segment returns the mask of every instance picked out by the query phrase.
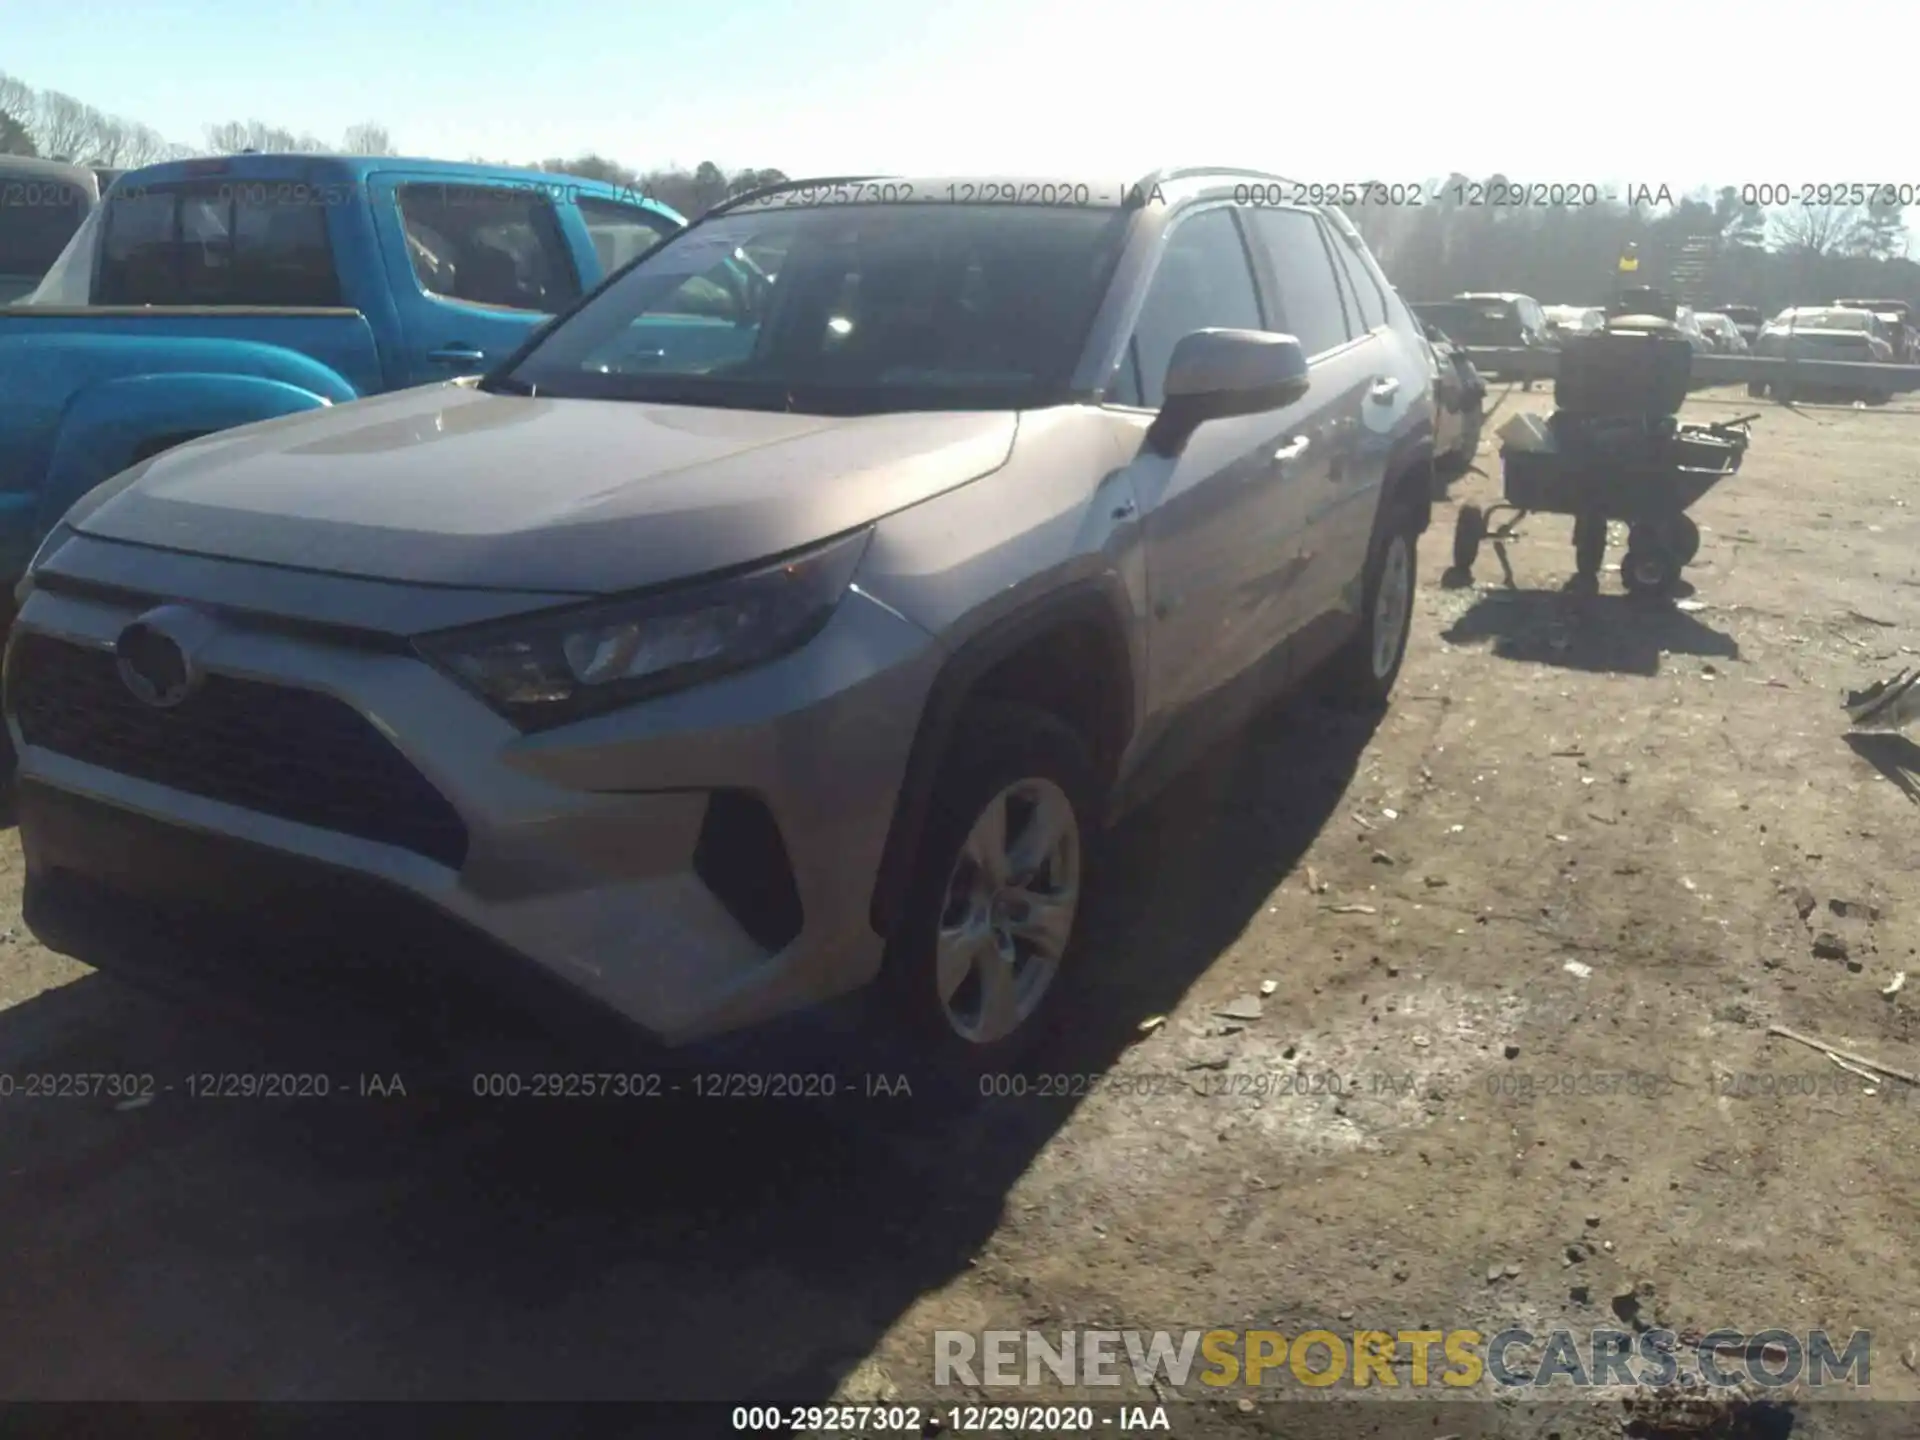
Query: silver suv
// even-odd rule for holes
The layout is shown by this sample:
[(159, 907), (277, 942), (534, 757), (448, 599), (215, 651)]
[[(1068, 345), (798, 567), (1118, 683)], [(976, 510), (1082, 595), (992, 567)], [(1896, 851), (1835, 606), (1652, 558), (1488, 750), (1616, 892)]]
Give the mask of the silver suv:
[(1418, 327), (1343, 215), (1282, 201), (1295, 187), (1265, 174), (1200, 168), (1156, 173), (1127, 188), (970, 178), (795, 182), (731, 202), (613, 277), (491, 374), (227, 431), (143, 462), (83, 498), (33, 559), (7, 655), (5, 714), (18, 750), (28, 925), (52, 949), (151, 981), (309, 996), (408, 977), (431, 997), (474, 980), (543, 1015), (577, 1002), (671, 1047), (733, 1031), (862, 987), (932, 1076), (965, 1076), (1010, 1062), (1037, 1034), (1097, 866), (1090, 835), (1310, 671), (1325, 670), (1358, 702), (1382, 703), (1402, 663), (1430, 494), (1434, 407)]

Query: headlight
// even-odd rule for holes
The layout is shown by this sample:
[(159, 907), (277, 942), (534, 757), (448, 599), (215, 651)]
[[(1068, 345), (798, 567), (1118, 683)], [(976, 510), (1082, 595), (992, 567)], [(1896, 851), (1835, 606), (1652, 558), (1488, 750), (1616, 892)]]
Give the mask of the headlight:
[(823, 628), (847, 590), (873, 532), (866, 529), (757, 570), (717, 581), (417, 638), (416, 650), (526, 732), (574, 721), (774, 658), (807, 642)]

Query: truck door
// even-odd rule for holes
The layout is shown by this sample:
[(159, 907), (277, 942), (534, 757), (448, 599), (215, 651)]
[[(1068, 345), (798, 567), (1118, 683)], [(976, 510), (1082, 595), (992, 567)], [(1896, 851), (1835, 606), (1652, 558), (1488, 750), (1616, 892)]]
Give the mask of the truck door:
[(383, 172), (368, 177), (369, 197), (402, 332), (403, 352), (390, 367), (402, 386), (430, 383), (484, 371), (521, 345), (532, 329), (573, 302), (583, 291), (582, 277), (559, 220), (554, 189), (514, 180)]

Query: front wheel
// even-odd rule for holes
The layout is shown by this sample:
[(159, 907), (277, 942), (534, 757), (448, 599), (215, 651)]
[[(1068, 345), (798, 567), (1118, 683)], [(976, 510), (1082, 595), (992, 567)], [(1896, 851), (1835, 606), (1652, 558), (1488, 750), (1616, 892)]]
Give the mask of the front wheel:
[(917, 1098), (966, 1106), (978, 1099), (988, 1078), (1021, 1062), (1038, 1041), (1071, 955), (1090, 874), (1090, 830), (1100, 797), (1096, 769), (1086, 747), (1073, 730), (1045, 710), (1013, 703), (975, 704), (961, 718), (934, 794), (906, 904), (888, 948), (880, 983), (885, 1039), (896, 1042)]
[(1363, 585), (1362, 624), (1332, 664), (1336, 696), (1353, 704), (1368, 707), (1384, 704), (1393, 689), (1404, 658), (1411, 629), (1417, 582), (1417, 523), (1407, 507), (1397, 505), (1382, 517), (1382, 528), (1374, 543)]

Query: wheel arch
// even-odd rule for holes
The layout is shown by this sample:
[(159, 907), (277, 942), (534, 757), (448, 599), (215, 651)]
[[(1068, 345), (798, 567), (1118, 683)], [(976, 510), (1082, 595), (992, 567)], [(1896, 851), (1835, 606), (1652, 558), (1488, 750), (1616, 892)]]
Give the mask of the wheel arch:
[(1111, 786), (1135, 724), (1135, 683), (1123, 602), (1098, 580), (1084, 580), (1048, 594), (969, 637), (947, 658), (931, 687), (909, 755), (870, 901), (870, 922), (881, 937), (890, 937), (900, 918), (942, 762), (958, 733), (960, 720), (970, 702), (991, 698), (1031, 704), (1068, 724), (1087, 743), (1102, 783)]

